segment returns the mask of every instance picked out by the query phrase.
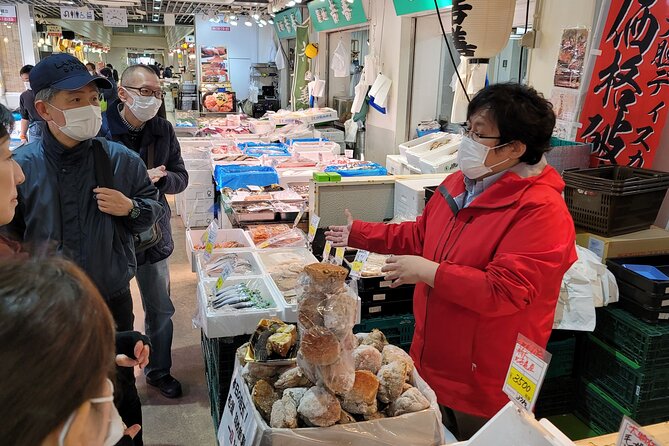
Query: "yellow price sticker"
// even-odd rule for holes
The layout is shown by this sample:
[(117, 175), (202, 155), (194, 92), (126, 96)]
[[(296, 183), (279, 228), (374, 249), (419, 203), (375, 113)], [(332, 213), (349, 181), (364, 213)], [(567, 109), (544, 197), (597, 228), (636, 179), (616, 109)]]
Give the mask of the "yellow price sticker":
[(223, 277), (219, 277), (216, 284), (216, 290), (218, 291), (223, 288), (224, 281)]
[(343, 247), (337, 247), (335, 251), (335, 263), (338, 265), (342, 265), (343, 263), (345, 252), (345, 248)]
[(330, 258), (331, 248), (332, 250), (332, 244), (330, 241), (326, 241), (324, 248), (323, 255), (323, 261), (324, 263), (328, 263)]
[(510, 369), (507, 379), (507, 384), (518, 393), (520, 397), (522, 397), (529, 406), (533, 400), (537, 387), (536, 383), (521, 372), (516, 368), (512, 366)]
[(205, 251), (210, 254), (214, 253), (213, 252), (213, 244), (210, 242), (206, 242), (205, 247)]

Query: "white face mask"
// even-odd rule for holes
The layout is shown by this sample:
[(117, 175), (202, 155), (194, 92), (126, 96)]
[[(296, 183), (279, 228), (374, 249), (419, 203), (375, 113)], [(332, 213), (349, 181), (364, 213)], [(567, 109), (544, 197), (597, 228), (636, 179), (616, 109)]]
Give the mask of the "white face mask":
[(458, 152), (458, 164), (460, 169), (467, 178), (474, 180), (478, 179), (492, 172), (492, 169), (508, 161), (510, 157), (492, 166), (486, 166), (485, 163), (489, 151), (495, 149), (508, 145), (509, 143), (502, 144), (494, 147), (489, 147), (481, 143), (475, 141), (471, 138), (467, 136), (463, 136)]
[(156, 116), (162, 104), (162, 101), (154, 96), (145, 97), (128, 92), (129, 96), (131, 96), (133, 101), (131, 105), (130, 102), (126, 102), (126, 105), (135, 117), (142, 122), (147, 122)]
[[(111, 403), (111, 410), (108, 430), (102, 446), (113, 446), (121, 440), (124, 434), (125, 428), (119, 413), (113, 402), (114, 398), (113, 393), (113, 385), (109, 379), (106, 379), (111, 389), (111, 395), (107, 397), (95, 398), (88, 401), (92, 404), (107, 404)], [(65, 439), (77, 412), (73, 412), (64, 425), (59, 436), (58, 446), (64, 446)]]
[(24, 88), (27, 90), (31, 90), (31, 86), (29, 81), (25, 81), (23, 82), (24, 84)]
[(90, 70), (88, 71), (91, 76), (95, 76), (96, 74), (96, 72), (94, 71), (90, 71)]
[(95, 137), (100, 130), (102, 123), (101, 108), (98, 106), (90, 105), (73, 109), (65, 110), (61, 110), (54, 106), (49, 104), (53, 108), (62, 112), (65, 119), (65, 126), (58, 126), (59, 130), (67, 136), (77, 141), (85, 141)]

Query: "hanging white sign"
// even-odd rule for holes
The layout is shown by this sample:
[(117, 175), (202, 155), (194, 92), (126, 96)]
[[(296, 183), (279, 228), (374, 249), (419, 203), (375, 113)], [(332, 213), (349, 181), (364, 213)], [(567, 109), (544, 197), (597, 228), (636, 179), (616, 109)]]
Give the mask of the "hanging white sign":
[(61, 17), (62, 20), (90, 21), (95, 21), (95, 15), (93, 10), (85, 7), (60, 7)]

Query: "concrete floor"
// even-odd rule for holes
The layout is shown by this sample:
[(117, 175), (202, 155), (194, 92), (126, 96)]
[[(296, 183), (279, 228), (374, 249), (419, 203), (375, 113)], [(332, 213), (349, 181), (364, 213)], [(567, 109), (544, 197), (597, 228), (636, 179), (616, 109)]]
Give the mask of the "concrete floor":
[[(181, 399), (171, 400), (163, 397), (155, 388), (148, 386), (142, 373), (138, 373), (137, 384), (143, 408), (143, 428), (144, 442), (146, 446), (217, 446), (216, 442), (207, 389), (200, 340), (200, 329), (193, 329), (192, 318), (195, 312), (197, 276), (192, 272), (185, 251), (185, 229), (180, 217), (173, 213), (172, 226), (175, 250), (170, 259), (171, 286), (172, 298), (176, 311), (174, 318), (173, 362), (172, 375), (182, 383), (184, 395)], [(143, 331), (144, 317), (138, 290), (133, 280), (132, 289), (137, 330)]]

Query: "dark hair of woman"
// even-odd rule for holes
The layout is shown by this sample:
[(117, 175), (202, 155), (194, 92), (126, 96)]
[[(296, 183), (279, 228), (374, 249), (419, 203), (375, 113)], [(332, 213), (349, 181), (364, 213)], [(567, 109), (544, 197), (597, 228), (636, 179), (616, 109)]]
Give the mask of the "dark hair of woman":
[(11, 111), (4, 106), (5, 105), (0, 104), (0, 139), (5, 139), (3, 138), (8, 137), (13, 130), (15, 120)]
[(114, 371), (114, 329), (112, 317), (100, 294), (87, 276), (72, 263), (59, 259), (23, 260), (0, 261), (0, 380), (0, 445), (38, 445), (87, 400), (98, 397), (102, 383)]
[(468, 119), (478, 111), (486, 109), (490, 110), (500, 132), (500, 144), (519, 141), (526, 145), (526, 152), (519, 160), (530, 165), (537, 164), (542, 158), (543, 154), (550, 150), (550, 141), (556, 121), (556, 117), (551, 103), (547, 100), (532, 87), (511, 83), (492, 84), (477, 94), (468, 105), (467, 115)]

